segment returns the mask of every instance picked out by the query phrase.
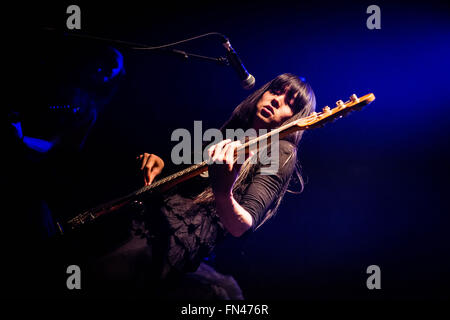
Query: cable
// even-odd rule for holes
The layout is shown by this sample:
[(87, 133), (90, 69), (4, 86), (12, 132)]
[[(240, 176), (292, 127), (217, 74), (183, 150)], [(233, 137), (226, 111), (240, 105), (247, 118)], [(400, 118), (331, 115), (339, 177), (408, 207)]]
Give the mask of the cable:
[(144, 50), (153, 50), (165, 48), (177, 45), (183, 43), (195, 40), (200, 38), (209, 36), (214, 35), (218, 35), (223, 38), (227, 38), (222, 34), (217, 32), (212, 32), (204, 34), (201, 35), (186, 39), (171, 43), (154, 47), (135, 47), (131, 49)]
[[(152, 46), (119, 40), (115, 40), (88, 35), (83, 35), (74, 33), (70, 33), (64, 32), (63, 34), (70, 37), (82, 38), (83, 39), (99, 40), (128, 46), (132, 49), (139, 50), (154, 50), (166, 48), (174, 46), (178, 44), (184, 43), (195, 40), (201, 38), (213, 35), (217, 35), (223, 38), (227, 38), (223, 34), (216, 32), (212, 32), (193, 37), (191, 38), (185, 39), (171, 43), (158, 46)], [(51, 31), (57, 31), (53, 28), (46, 27), (42, 30)]]

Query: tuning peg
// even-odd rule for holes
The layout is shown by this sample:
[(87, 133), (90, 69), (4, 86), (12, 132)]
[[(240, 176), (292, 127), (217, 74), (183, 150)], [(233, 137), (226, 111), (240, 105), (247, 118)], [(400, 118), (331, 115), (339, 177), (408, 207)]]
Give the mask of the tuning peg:
[(359, 102), (359, 98), (355, 95), (357, 94), (353, 94), (350, 96), (350, 100), (353, 102), (359, 103), (357, 102)]
[(336, 103), (336, 106), (339, 107), (344, 107), (345, 105), (343, 101), (342, 100), (338, 100)]
[(330, 110), (329, 106), (326, 106), (322, 109), (323, 113), (327, 113), (331, 111)]

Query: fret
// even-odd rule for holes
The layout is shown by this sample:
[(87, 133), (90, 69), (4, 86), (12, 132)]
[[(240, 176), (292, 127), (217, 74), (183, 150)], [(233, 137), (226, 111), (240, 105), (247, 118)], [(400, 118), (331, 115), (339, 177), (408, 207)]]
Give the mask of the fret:
[[(331, 109), (327, 106), (322, 109), (319, 113), (314, 112), (310, 115), (287, 124), (246, 142), (236, 149), (236, 154), (240, 151), (256, 145), (258, 150), (261, 141), (266, 140), (268, 146), (272, 142), (270, 138), (277, 134), (281, 139), (295, 131), (310, 129), (322, 126), (327, 122), (346, 116), (350, 111), (359, 110), (364, 106), (370, 104), (376, 97), (371, 93), (359, 98), (354, 93), (346, 103), (341, 100), (336, 102), (336, 107)], [(154, 181), (151, 185), (142, 187), (136, 191), (131, 193), (126, 196), (101, 205), (78, 215), (67, 222), (72, 230), (79, 226), (92, 221), (105, 214), (115, 210), (129, 203), (134, 199), (145, 194), (150, 193), (159, 188), (163, 191), (165, 187), (169, 188), (184, 180), (189, 179), (199, 174), (207, 169), (208, 161), (203, 161), (159, 180)]]

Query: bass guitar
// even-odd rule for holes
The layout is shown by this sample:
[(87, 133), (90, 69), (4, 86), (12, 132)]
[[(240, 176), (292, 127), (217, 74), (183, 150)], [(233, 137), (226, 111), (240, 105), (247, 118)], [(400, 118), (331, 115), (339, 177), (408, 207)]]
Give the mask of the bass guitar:
[[(163, 192), (180, 183), (207, 171), (208, 167), (207, 161), (203, 161), (159, 180), (153, 182), (151, 185), (145, 186), (127, 195), (109, 202), (100, 205), (83, 212), (77, 215), (62, 225), (58, 223), (61, 233), (63, 233), (63, 228), (66, 230), (75, 230), (86, 224), (91, 223), (108, 214), (126, 206), (140, 201), (139, 199), (156, 191)], [(347, 102), (340, 100), (336, 102), (336, 107), (332, 108), (325, 106), (320, 113), (315, 112), (308, 116), (289, 123), (251, 140), (247, 141), (238, 148), (237, 152), (243, 149), (248, 150), (256, 148), (261, 141), (266, 140), (266, 144), (270, 144), (270, 138), (278, 133), (279, 140), (293, 132), (301, 130), (307, 130), (320, 127), (327, 123), (343, 117), (353, 111), (360, 110), (375, 100), (375, 95), (371, 93), (358, 98), (354, 93)]]

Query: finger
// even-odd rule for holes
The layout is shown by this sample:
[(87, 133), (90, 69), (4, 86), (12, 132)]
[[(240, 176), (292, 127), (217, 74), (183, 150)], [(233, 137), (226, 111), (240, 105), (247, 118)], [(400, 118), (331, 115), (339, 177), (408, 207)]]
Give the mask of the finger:
[(145, 166), (144, 173), (144, 177), (147, 184), (150, 184), (152, 180), (151, 175), (151, 173), (154, 167), (155, 161), (155, 159), (153, 158), (149, 158)]
[(146, 185), (150, 185), (153, 181), (155, 178), (157, 174), (156, 172), (152, 171), (149, 175), (148, 184)]
[(236, 148), (236, 143), (233, 142), (227, 146), (226, 152), (224, 156), (225, 157), (225, 161), (228, 165), (230, 171), (232, 170), (234, 162), (234, 156)]
[(212, 145), (214, 146), (209, 147), (207, 153), (208, 153), (208, 157), (207, 161), (209, 165), (210, 164), (214, 163), (215, 158), (214, 157), (214, 156), (216, 152), (217, 145)]
[(208, 154), (208, 163), (211, 163), (211, 161), (214, 151), (214, 146), (210, 146), (212, 147), (208, 148), (207, 152)]
[(147, 153), (146, 152), (143, 156), (141, 166), (141, 170), (143, 170), (148, 160), (151, 155)]
[(152, 157), (150, 161), (148, 164), (146, 173), (147, 173), (148, 186), (149, 185), (151, 184), (158, 173), (158, 169), (156, 160), (153, 158)]
[(220, 162), (217, 163), (221, 163), (221, 160), (223, 157), (223, 150), (224, 146), (231, 142), (231, 139), (228, 139), (224, 140), (215, 145), (214, 148), (212, 156), (212, 161), (215, 162), (218, 160), (220, 161)]
[(217, 151), (215, 155), (217, 163), (223, 163), (226, 159), (225, 155), (229, 149), (230, 148), (230, 144), (225, 144), (222, 148), (221, 150)]
[(239, 143), (238, 141), (234, 141), (229, 143), (223, 148), (221, 153), (219, 156), (219, 160), (229, 165), (229, 169), (231, 170), (233, 165), (235, 161), (235, 151)]
[(156, 162), (155, 158), (151, 157), (150, 156), (147, 160), (147, 161), (145, 165), (146, 170), (150, 170), (154, 167)]
[(215, 153), (214, 151), (215, 155), (217, 153), (221, 153), (223, 149), (227, 144), (231, 142), (231, 139), (227, 139), (222, 141), (217, 144), (216, 143)]

